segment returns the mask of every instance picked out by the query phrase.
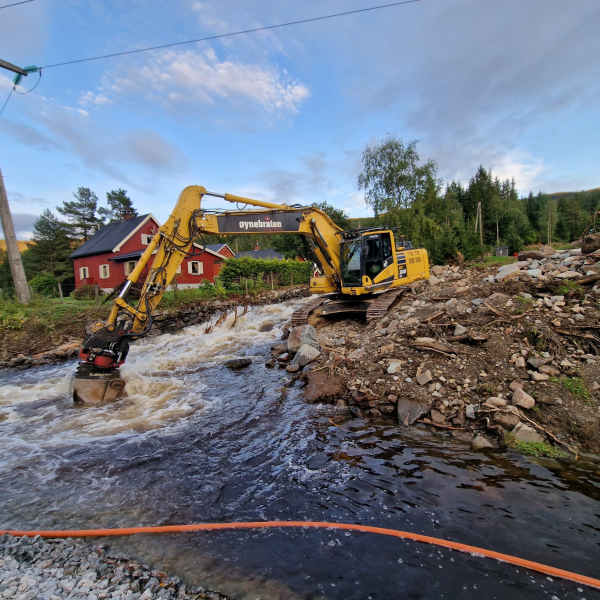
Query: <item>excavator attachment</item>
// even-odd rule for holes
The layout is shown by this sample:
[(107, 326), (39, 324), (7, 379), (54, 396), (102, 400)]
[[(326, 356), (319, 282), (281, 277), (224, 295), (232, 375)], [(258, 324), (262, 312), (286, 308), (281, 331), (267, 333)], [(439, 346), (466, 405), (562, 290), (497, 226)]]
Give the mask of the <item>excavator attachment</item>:
[(78, 404), (96, 404), (100, 403), (111, 402), (115, 400), (124, 393), (125, 385), (125, 380), (121, 378), (119, 369), (115, 369), (103, 370), (81, 362), (76, 372), (72, 388), (73, 401)]

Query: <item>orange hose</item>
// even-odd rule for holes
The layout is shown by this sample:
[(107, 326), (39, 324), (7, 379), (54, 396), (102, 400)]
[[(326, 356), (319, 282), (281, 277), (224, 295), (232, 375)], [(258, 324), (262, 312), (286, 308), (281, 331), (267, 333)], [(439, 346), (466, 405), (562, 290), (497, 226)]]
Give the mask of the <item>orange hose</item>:
[(63, 537), (83, 537), (125, 535), (144, 533), (159, 533), (205, 531), (236, 529), (254, 529), (284, 527), (315, 528), (350, 530), (385, 535), (427, 543), (473, 554), (492, 558), (504, 562), (540, 572), (546, 575), (565, 579), (592, 587), (600, 589), (600, 580), (567, 571), (505, 554), (438, 538), (397, 530), (363, 525), (339, 523), (300, 521), (269, 521), (267, 522), (242, 522), (140, 527), (109, 529), (43, 531), (30, 531), (0, 530), (0, 534), (8, 533), (14, 536), (39, 536), (48, 538)]

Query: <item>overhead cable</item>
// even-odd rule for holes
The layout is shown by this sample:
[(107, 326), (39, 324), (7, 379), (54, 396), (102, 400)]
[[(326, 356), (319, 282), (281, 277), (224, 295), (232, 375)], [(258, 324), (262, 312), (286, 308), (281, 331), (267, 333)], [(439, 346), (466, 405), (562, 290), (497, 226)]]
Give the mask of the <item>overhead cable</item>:
[(22, 1), (7, 5), (1, 6), (0, 5), (0, 9), (2, 9), (18, 5), (30, 2), (32, 2), (35, 0), (22, 0)]
[(403, 1), (382, 5), (338, 13), (267, 26), (233, 32), (178, 42), (176, 42), (139, 49), (68, 61), (47, 65), (41, 68), (51, 68), (86, 62), (150, 51), (200, 42), (213, 40), (284, 27), (312, 22), (371, 11), (394, 7), (407, 4), (419, 2), (421, 0), (403, 0)]

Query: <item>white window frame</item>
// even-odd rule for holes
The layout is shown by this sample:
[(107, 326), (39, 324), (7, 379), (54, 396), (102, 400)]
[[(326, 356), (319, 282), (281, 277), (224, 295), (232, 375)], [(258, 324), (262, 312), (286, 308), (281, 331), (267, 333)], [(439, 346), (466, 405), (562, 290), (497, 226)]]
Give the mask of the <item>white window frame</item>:
[(141, 241), (142, 245), (146, 245), (146, 246), (150, 244), (154, 236), (155, 235), (147, 234), (141, 234)]
[(84, 266), (79, 268), (80, 279), (85, 279), (89, 278), (89, 271), (88, 267)]
[(182, 272), (181, 263), (177, 268), (177, 269), (176, 273), (179, 274), (183, 273)]
[[(139, 261), (126, 261), (124, 264), (124, 270), (125, 276), (127, 276), (131, 274), (137, 265)], [(128, 265), (134, 265), (129, 269)]]
[[(99, 278), (102, 279), (108, 279), (110, 276), (110, 271), (109, 264), (103, 264), (99, 266)], [(103, 275), (103, 269), (106, 268), (106, 275)]]
[[(199, 276), (204, 274), (203, 271), (203, 263), (200, 261), (189, 261), (188, 264), (188, 274), (195, 276)], [(199, 271), (196, 273), (193, 272), (193, 265), (198, 265), (197, 270)]]

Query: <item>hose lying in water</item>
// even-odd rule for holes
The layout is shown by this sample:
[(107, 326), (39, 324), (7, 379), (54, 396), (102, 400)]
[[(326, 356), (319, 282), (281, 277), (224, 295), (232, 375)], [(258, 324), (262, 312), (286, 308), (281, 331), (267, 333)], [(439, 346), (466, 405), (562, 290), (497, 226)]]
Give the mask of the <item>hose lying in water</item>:
[(431, 544), (469, 553), (476, 556), (484, 556), (504, 562), (540, 572), (546, 575), (564, 579), (600, 589), (600, 580), (567, 571), (546, 565), (493, 551), (433, 537), (391, 529), (363, 525), (338, 523), (301, 521), (269, 521), (261, 522), (206, 523), (202, 524), (103, 529), (81, 530), (33, 531), (0, 530), (0, 534), (8, 533), (14, 536), (40, 536), (45, 538), (66, 537), (82, 537), (128, 535), (144, 533), (163, 533), (244, 529), (254, 529), (283, 527), (304, 528), (319, 528), (357, 531), (397, 537)]

